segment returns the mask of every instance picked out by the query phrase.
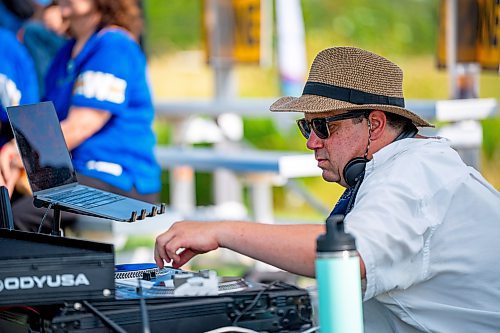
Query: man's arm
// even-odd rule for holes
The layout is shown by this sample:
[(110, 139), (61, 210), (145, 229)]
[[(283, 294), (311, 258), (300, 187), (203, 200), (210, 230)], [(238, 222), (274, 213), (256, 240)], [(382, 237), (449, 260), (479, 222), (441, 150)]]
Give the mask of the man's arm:
[[(167, 231), (157, 237), (155, 248), (155, 261), (160, 267), (164, 266), (164, 261), (169, 262), (173, 259), (173, 267), (180, 267), (197, 254), (204, 253), (223, 247), (264, 262), (293, 273), (313, 277), (315, 273), (316, 239), (320, 233), (324, 233), (325, 229), (323, 224), (295, 225), (275, 225), (235, 221), (229, 222), (193, 222), (185, 221), (176, 223)], [(362, 277), (364, 277), (364, 267), (361, 263)], [(178, 253), (180, 248), (184, 248), (184, 252)]]

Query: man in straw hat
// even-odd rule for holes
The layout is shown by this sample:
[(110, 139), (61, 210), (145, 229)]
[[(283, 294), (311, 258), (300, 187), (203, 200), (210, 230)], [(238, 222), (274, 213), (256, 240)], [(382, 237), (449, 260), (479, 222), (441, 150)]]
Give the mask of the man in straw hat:
[[(305, 118), (298, 120), (299, 127), (315, 157), (326, 181), (338, 183), (347, 188), (331, 214), (346, 214), (345, 221), (346, 230), (355, 236), (361, 263), (361, 277), (365, 285), (363, 292), (364, 301), (365, 327), (367, 332), (497, 332), (500, 326), (500, 267), (498, 257), (500, 250), (500, 195), (476, 170), (465, 165), (445, 139), (422, 137), (415, 128), (433, 126), (405, 107), (402, 89), (403, 74), (400, 68), (385, 58), (364, 50), (350, 47), (337, 47), (320, 51), (313, 63), (302, 97), (283, 97), (270, 106), (273, 112), (303, 112)], [(314, 276), (316, 238), (324, 231), (324, 225), (273, 225), (230, 221), (209, 223), (185, 221), (176, 224), (156, 238), (155, 259), (159, 267), (172, 260), (173, 267), (179, 267), (198, 254), (225, 247), (297, 274)]]

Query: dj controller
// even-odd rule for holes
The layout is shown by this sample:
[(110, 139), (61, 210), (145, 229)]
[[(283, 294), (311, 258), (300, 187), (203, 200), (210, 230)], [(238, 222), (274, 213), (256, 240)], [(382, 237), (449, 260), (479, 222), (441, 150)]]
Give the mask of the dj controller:
[(0, 253), (0, 332), (42, 332), (46, 333), (121, 332), (172, 332), (191, 333), (204, 332), (225, 326), (237, 326), (260, 332), (299, 332), (312, 327), (312, 307), (307, 291), (282, 282), (275, 282), (267, 284), (252, 283), (242, 278), (219, 278), (214, 271), (191, 272), (167, 267), (160, 269), (154, 264), (114, 265), (113, 248), (104, 244), (52, 236), (0, 230), (0, 248), (11, 250)]

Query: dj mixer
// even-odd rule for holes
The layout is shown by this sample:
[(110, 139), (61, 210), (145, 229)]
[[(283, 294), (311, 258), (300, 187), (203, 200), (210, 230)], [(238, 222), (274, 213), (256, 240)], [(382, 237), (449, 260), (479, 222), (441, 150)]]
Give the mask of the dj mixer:
[(311, 327), (312, 308), (309, 296), (305, 290), (280, 282), (268, 284), (251, 283), (241, 278), (226, 278), (218, 277), (211, 271), (191, 272), (167, 267), (160, 269), (154, 264), (115, 265), (114, 278), (115, 282), (114, 297), (75, 300), (30, 307), (19, 306), (0, 308), (0, 330), (5, 329), (10, 332), (78, 333), (133, 332), (166, 332), (193, 333), (206, 332), (220, 327), (237, 326), (260, 332), (300, 332)]

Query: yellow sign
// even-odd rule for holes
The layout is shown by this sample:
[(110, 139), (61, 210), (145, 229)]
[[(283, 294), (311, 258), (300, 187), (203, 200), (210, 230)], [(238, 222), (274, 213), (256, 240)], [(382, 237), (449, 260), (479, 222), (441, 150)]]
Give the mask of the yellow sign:
[[(457, 62), (462, 63), (466, 63), (475, 62), (480, 64), (483, 69), (492, 69), (498, 71), (500, 62), (500, 47), (499, 43), (500, 31), (500, 3), (496, 0), (459, 0), (457, 3), (457, 33)], [(447, 29), (446, 25), (447, 15), (446, 0), (441, 0), (440, 4), (438, 46), (437, 54), (438, 62), (438, 66), (442, 67), (446, 66), (446, 35)]]
[(206, 54), (208, 62), (217, 61), (226, 61), (244, 63), (259, 63), (261, 55), (261, 0), (204, 0), (204, 36)]
[(234, 57), (237, 62), (253, 62), (258, 63), (260, 60), (260, 41), (261, 21), (260, 0), (233, 0), (233, 7), (235, 20), (234, 41)]
[(477, 60), (484, 69), (492, 69), (498, 71), (500, 62), (500, 48), (499, 44), (500, 30), (500, 25), (499, 21), (500, 17), (500, 2), (493, 0), (478, 0), (479, 4), (478, 30), (477, 49)]

